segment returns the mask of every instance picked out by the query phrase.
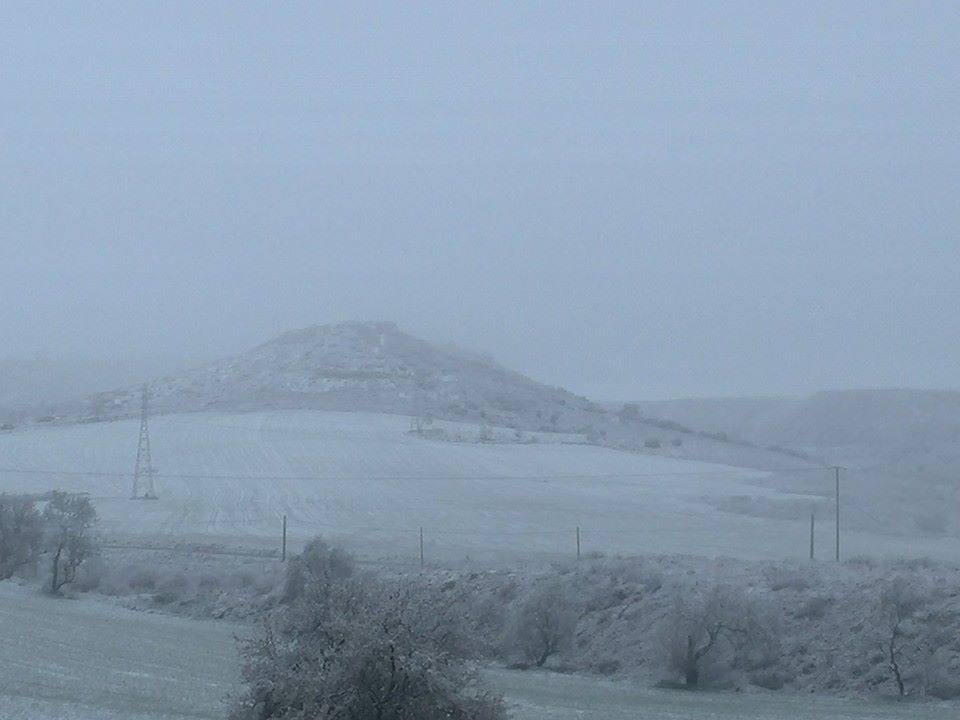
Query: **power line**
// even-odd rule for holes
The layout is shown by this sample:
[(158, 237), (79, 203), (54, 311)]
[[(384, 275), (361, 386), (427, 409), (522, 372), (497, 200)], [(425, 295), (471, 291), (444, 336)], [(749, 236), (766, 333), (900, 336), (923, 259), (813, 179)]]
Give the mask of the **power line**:
[[(828, 468), (812, 468), (781, 470), (763, 470), (750, 468), (714, 471), (690, 471), (586, 474), (524, 475), (321, 475), (250, 475), (153, 473), (154, 478), (195, 480), (329, 481), (355, 481), (370, 480), (399, 481), (436, 480), (501, 480), (505, 481), (522, 480), (532, 481), (543, 480), (593, 480), (647, 478), (686, 477), (741, 476), (759, 473), (794, 472), (824, 472)], [(0, 467), (0, 472), (13, 474), (124, 478), (130, 478), (132, 473), (117, 471), (87, 471), (38, 468)]]

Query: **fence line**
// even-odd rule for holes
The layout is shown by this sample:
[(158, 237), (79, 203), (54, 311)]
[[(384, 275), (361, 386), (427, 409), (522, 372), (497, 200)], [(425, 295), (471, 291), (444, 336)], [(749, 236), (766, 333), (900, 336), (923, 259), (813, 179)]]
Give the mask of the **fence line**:
[[(425, 550), (436, 546), (430, 539), (447, 537), (480, 538), (485, 539), (519, 537), (566, 538), (562, 549), (533, 551), (528, 559), (545, 559), (551, 556), (565, 556), (578, 559), (591, 551), (582, 544), (591, 537), (615, 535), (684, 534), (690, 531), (686, 528), (591, 528), (578, 524), (562, 530), (499, 531), (469, 530), (431, 530), (428, 526), (406, 527), (345, 527), (332, 524), (290, 519), (280, 514), (263, 518), (277, 524), (276, 548), (260, 549), (174, 542), (169, 544), (112, 541), (102, 545), (103, 549), (166, 552), (188, 554), (241, 557), (271, 561), (282, 561), (287, 557), (285, 553), (288, 527), (294, 530), (320, 526), (329, 530), (331, 536), (353, 536), (364, 533), (386, 533), (411, 537), (410, 560), (358, 558), (360, 564), (403, 567), (441, 566), (439, 558), (431, 560)], [(798, 519), (798, 527), (804, 527), (797, 534), (797, 548), (806, 548), (806, 516)], [(178, 529), (187, 526), (203, 527), (212, 523), (232, 523), (244, 521), (222, 519), (190, 524), (177, 524)], [(510, 553), (502, 548), (476, 548), (476, 552), (493, 551), (499, 553)], [(266, 535), (260, 536), (248, 535), (249, 539), (262, 541), (271, 538)], [(876, 520), (856, 504), (851, 504), (852, 508)], [(721, 547), (712, 542), (713, 549)], [(419, 562), (415, 558), (419, 549)], [(518, 555), (514, 559), (522, 560), (522, 556)]]

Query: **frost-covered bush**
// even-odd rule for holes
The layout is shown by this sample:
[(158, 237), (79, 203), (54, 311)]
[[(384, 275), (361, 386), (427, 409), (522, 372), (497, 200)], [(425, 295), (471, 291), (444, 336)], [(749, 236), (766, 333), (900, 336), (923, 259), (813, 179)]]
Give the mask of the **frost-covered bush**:
[(796, 614), (799, 619), (804, 620), (819, 620), (824, 617), (831, 603), (831, 599), (823, 596), (814, 596), (805, 601), (800, 607)]
[(467, 633), (459, 627), (458, 614), (438, 592), (401, 581), (390, 584), (353, 574), (345, 577), (330, 577), (326, 584), (307, 583), (299, 595), (272, 613), (245, 647), (243, 676), (248, 688), (231, 713), (234, 720), (331, 720), (345, 718), (372, 720), (502, 720), (505, 716), (501, 701), (484, 693), (463, 661), (461, 639)]
[(542, 667), (550, 657), (568, 647), (576, 630), (577, 620), (577, 611), (571, 599), (567, 586), (557, 579), (552, 579), (534, 588), (526, 598), (519, 603), (511, 623), (507, 643), (507, 652), (519, 652), (525, 660), (533, 663), (538, 667)]
[(93, 531), (97, 521), (97, 514), (91, 501), (86, 496), (54, 491), (47, 502), (42, 514), (45, 538), (44, 545), (50, 556), (50, 574), (49, 591), (54, 594), (58, 594), (64, 586), (74, 581), (78, 570), (83, 563), (97, 554), (98, 546)]
[(91, 592), (99, 589), (105, 585), (110, 574), (110, 568), (100, 555), (89, 559), (81, 565), (78, 569), (72, 584), (73, 589), (80, 592)]
[(305, 547), (300, 555), (292, 557), (288, 562), (284, 593), (284, 601), (291, 602), (302, 596), (308, 588), (314, 585), (326, 586), (330, 584), (347, 578), (354, 574), (355, 564), (353, 557), (343, 549), (329, 546), (321, 536), (315, 536)]
[(142, 606), (161, 606), (165, 611), (184, 615), (204, 617), (247, 617), (259, 614), (279, 602), (283, 586), (285, 566), (275, 562), (250, 562), (222, 558), (214, 560), (200, 553), (195, 556), (177, 554), (173, 557), (154, 554), (142, 555), (135, 553), (131, 560), (128, 552), (112, 553), (108, 551), (83, 563), (78, 569), (70, 590), (82, 592), (95, 592), (110, 596), (131, 596), (134, 602)]
[(811, 582), (809, 575), (809, 570), (803, 570), (793, 567), (784, 567), (778, 566), (767, 573), (768, 582), (770, 589), (776, 592), (786, 590), (799, 591), (804, 591), (810, 588)]
[(5, 579), (22, 568), (32, 566), (41, 551), (43, 535), (43, 526), (41, 516), (31, 498), (16, 495), (0, 494), (0, 579)]
[(733, 587), (717, 585), (705, 590), (694, 588), (677, 589), (671, 610), (661, 629), (661, 641), (667, 669), (682, 679), (687, 686), (696, 686), (703, 680), (717, 680), (733, 669), (757, 670), (775, 663), (779, 650), (777, 634), (772, 613), (758, 600)]

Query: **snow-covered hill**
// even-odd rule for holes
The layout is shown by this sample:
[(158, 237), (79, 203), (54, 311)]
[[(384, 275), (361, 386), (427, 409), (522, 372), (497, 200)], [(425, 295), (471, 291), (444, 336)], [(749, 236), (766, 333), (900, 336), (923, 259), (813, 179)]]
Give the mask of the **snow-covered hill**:
[[(616, 413), (560, 388), (550, 387), (502, 367), (489, 358), (453, 348), (437, 346), (400, 331), (395, 324), (387, 322), (354, 322), (311, 327), (286, 333), (250, 351), (192, 370), (148, 382), (153, 413), (178, 413), (209, 411), (238, 413), (297, 409), (387, 413), (414, 416), (427, 428), (435, 419), (506, 428), (521, 432), (575, 433), (591, 443), (673, 457), (767, 469), (810, 465), (794, 457), (674, 428), (669, 425)], [(62, 406), (57, 414), (59, 423), (89, 422), (133, 417), (139, 412), (141, 387), (128, 387)]]
[[(239, 411), (285, 409), (311, 409), (382, 412), (438, 417), (538, 429), (554, 429), (563, 415), (599, 411), (593, 404), (564, 390), (549, 387), (504, 368), (487, 358), (457, 349), (438, 347), (401, 331), (391, 322), (352, 322), (335, 325), (310, 327), (286, 333), (246, 353), (195, 370), (149, 382), (153, 406), (158, 412), (185, 412), (201, 410)], [(139, 390), (135, 388), (102, 395), (102, 405), (115, 413), (133, 413), (139, 408)]]

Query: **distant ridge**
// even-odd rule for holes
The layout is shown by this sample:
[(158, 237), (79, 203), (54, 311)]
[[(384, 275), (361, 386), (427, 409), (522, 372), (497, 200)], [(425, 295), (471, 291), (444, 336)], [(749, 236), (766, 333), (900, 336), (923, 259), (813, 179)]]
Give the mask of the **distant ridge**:
[(650, 414), (760, 443), (815, 447), (858, 445), (891, 447), (900, 445), (919, 447), (935, 443), (960, 443), (960, 391), (904, 389), (869, 389), (822, 391), (804, 398), (743, 398), (654, 401), (636, 403), (642, 410)]

